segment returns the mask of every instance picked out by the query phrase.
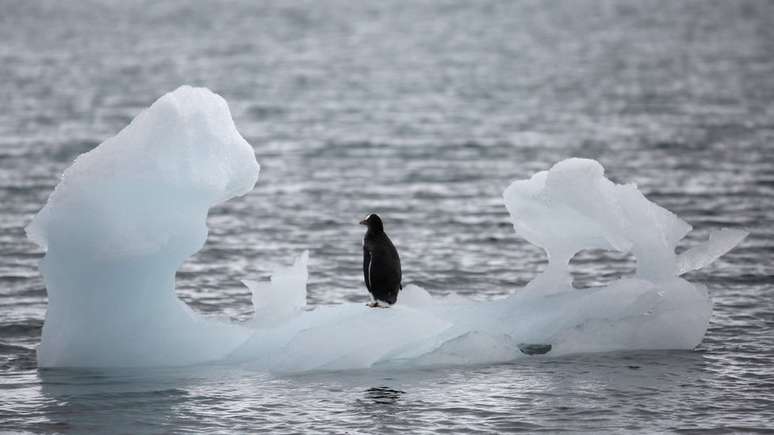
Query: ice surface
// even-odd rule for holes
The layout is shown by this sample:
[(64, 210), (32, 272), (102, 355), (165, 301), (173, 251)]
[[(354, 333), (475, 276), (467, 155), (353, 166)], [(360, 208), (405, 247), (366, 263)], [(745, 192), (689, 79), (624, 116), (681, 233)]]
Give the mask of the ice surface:
[(304, 251), (291, 267), (276, 269), (271, 277), (270, 282), (266, 283), (249, 280), (243, 280), (244, 284), (251, 290), (253, 307), (255, 312), (251, 323), (251, 327), (256, 327), (276, 325), (298, 314), (306, 306), (306, 302), (308, 273), (307, 268), (309, 255), (309, 251)]
[[(528, 180), (513, 182), (504, 193), (505, 204), (511, 215), (516, 233), (530, 242), (545, 249), (550, 261), (550, 271), (544, 277), (569, 282), (568, 262), (581, 249), (600, 248), (632, 253), (638, 259), (638, 276), (654, 279), (675, 276), (675, 244), (692, 229), (689, 225), (670, 212), (647, 200), (633, 184), (618, 185), (605, 178), (602, 166), (597, 161), (582, 159), (568, 159), (557, 164), (549, 171), (540, 172)], [(552, 287), (530, 286), (543, 292), (552, 291)]]
[[(77, 159), (28, 228), (30, 238), (48, 250), (40, 266), (48, 288), (49, 304), (39, 354), (40, 366), (168, 366), (211, 362), (239, 364), (284, 372), (493, 363), (527, 357), (518, 350), (521, 344), (551, 344), (550, 354), (643, 349), (690, 349), (700, 344), (713, 309), (706, 287), (681, 279), (680, 274), (705, 266), (739, 243), (747, 234), (735, 229), (713, 233), (709, 241), (676, 256), (674, 247), (692, 228), (672, 213), (647, 200), (633, 184), (619, 185), (608, 180), (601, 165), (594, 160), (570, 159), (507, 187), (503, 197), (518, 235), (546, 250), (550, 264), (530, 285), (499, 301), (474, 302), (461, 298), (438, 298), (411, 284), (402, 291), (398, 304), (388, 309), (372, 309), (360, 304), (307, 307), (306, 300), (308, 253), (303, 253), (292, 266), (276, 269), (269, 282), (243, 281), (252, 292), (255, 318), (241, 325), (216, 322), (195, 314), (174, 295), (175, 270), (203, 245), (207, 235), (206, 218), (210, 206), (253, 189), (259, 169), (252, 149), (237, 132), (224, 99), (205, 89), (183, 87), (159, 99), (120, 133)], [(636, 276), (591, 289), (573, 289), (567, 263), (578, 251), (591, 248), (601, 248), (633, 253), (639, 265)]]
[(206, 216), (211, 206), (252, 189), (258, 177), (259, 167), (252, 148), (237, 132), (225, 100), (209, 90), (184, 86), (160, 98), (119, 133), (78, 158), (65, 173), (45, 206), (27, 227), (29, 237), (48, 251), (40, 266), (48, 292), (48, 307), (38, 358), (40, 366), (176, 365), (219, 359), (247, 337), (247, 329), (203, 320), (175, 296), (175, 273), (185, 259), (202, 248), (207, 236)]
[(683, 274), (695, 270), (702, 268), (711, 263), (739, 244), (749, 234), (743, 230), (731, 229), (722, 229), (720, 230), (711, 232), (708, 241), (690, 249), (684, 252), (677, 257), (677, 269), (679, 274)]

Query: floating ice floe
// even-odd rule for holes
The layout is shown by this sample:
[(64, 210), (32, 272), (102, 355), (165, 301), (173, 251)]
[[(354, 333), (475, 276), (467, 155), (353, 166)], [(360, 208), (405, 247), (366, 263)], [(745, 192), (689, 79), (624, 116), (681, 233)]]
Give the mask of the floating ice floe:
[[(244, 282), (253, 293), (254, 320), (238, 325), (203, 318), (175, 296), (175, 270), (203, 246), (207, 236), (206, 216), (211, 206), (251, 191), (260, 173), (252, 147), (237, 132), (225, 100), (206, 89), (184, 86), (160, 98), (117, 135), (77, 158), (27, 229), (28, 236), (47, 251), (40, 267), (50, 297), (38, 357), (40, 367), (170, 366), (216, 362), (241, 364), (274, 371), (342, 370), (375, 367), (412, 367), (503, 362), (526, 356), (519, 349), (524, 343), (551, 344), (550, 354), (645, 349), (690, 349), (701, 343), (713, 308), (706, 287), (686, 281), (679, 275), (707, 265), (738, 244), (747, 233), (729, 229), (713, 233), (710, 240), (677, 256), (674, 247), (692, 228), (670, 212), (647, 200), (634, 186), (609, 182), (599, 162), (573, 158), (508, 187), (503, 196), (518, 235), (546, 250), (550, 263), (539, 277), (504, 300), (484, 302), (435, 298), (418, 286), (407, 286), (391, 309), (371, 309), (360, 303), (306, 308), (307, 253), (302, 254), (291, 267), (277, 270), (269, 283)], [(567, 264), (577, 252), (593, 247), (632, 253), (637, 258), (637, 275), (597, 288), (579, 290), (572, 287)]]

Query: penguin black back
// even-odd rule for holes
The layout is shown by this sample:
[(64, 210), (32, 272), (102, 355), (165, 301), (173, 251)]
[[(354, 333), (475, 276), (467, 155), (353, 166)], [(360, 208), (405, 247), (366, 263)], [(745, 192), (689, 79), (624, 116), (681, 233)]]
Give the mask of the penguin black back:
[(372, 296), (374, 303), (370, 306), (377, 306), (380, 302), (392, 305), (397, 301), (398, 294), (401, 288), (401, 281), (402, 277), (400, 260), (397, 250), (390, 239), (384, 231), (383, 221), (377, 214), (371, 214), (359, 224), (368, 226), (363, 243), (363, 268), (365, 284)]

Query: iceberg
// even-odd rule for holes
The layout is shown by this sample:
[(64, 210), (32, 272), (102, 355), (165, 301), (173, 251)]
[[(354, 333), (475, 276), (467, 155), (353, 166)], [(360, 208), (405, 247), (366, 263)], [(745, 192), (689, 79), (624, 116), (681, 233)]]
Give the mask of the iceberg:
[(197, 315), (175, 295), (175, 273), (185, 260), (204, 246), (207, 235), (206, 219), (209, 208), (232, 197), (246, 193), (254, 187), (260, 169), (252, 148), (237, 131), (225, 100), (207, 90), (184, 86), (160, 98), (115, 136), (77, 158), (64, 174), (43, 208), (26, 228), (28, 237), (47, 251), (40, 267), (48, 293), (48, 306), (37, 360), (41, 367), (68, 366), (120, 366), (190, 364), (222, 358), (249, 335), (245, 328), (207, 321)]
[[(240, 324), (201, 317), (175, 296), (175, 272), (187, 258), (202, 248), (207, 236), (206, 217), (211, 206), (249, 192), (257, 181), (260, 167), (251, 146), (238, 133), (225, 100), (207, 89), (184, 86), (161, 97), (119, 133), (76, 159), (27, 229), (28, 237), (47, 251), (39, 266), (50, 298), (38, 353), (39, 367), (174, 366), (215, 363), (237, 364), (278, 372), (418, 367), (506, 362), (525, 357), (523, 348), (550, 349), (548, 355), (646, 349), (692, 349), (702, 341), (712, 312), (711, 299), (705, 286), (685, 280), (680, 275), (707, 265), (741, 242), (748, 233), (730, 228), (714, 232), (706, 242), (677, 255), (674, 248), (692, 228), (674, 214), (648, 200), (633, 184), (618, 185), (607, 179), (599, 162), (583, 159), (566, 159), (526, 180), (514, 181), (503, 193), (517, 235), (544, 249), (550, 261), (544, 271), (525, 287), (500, 300), (475, 302), (460, 298), (438, 298), (416, 285), (407, 285), (391, 309), (371, 309), (362, 304), (307, 306), (308, 252), (302, 253), (291, 266), (276, 269), (269, 282), (243, 281), (253, 294), (254, 318)], [(637, 259), (637, 274), (605, 286), (580, 290), (572, 287), (568, 261), (579, 251), (593, 247), (630, 253)]]

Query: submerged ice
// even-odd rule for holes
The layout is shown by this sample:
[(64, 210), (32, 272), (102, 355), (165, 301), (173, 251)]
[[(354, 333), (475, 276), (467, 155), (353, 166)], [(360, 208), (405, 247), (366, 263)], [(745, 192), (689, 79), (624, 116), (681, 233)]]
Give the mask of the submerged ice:
[[(238, 325), (202, 318), (175, 296), (175, 272), (186, 259), (202, 247), (207, 237), (206, 219), (209, 207), (252, 190), (260, 171), (252, 148), (237, 132), (225, 100), (206, 89), (184, 86), (160, 98), (121, 132), (76, 160), (27, 229), (29, 237), (47, 251), (40, 267), (47, 286), (49, 301), (38, 358), (40, 367), (148, 366), (197, 364), (210, 362), (237, 363), (275, 371), (337, 370), (376, 367), (408, 367), (505, 362), (524, 356), (518, 348), (525, 343), (551, 344), (551, 354), (642, 349), (690, 349), (701, 343), (713, 308), (706, 287), (682, 279), (681, 274), (705, 266), (738, 244), (747, 233), (728, 229), (712, 233), (708, 241), (677, 256), (675, 246), (692, 228), (671, 212), (647, 200), (632, 184), (618, 185), (607, 179), (598, 161), (567, 159), (527, 180), (515, 181), (505, 190), (504, 201), (519, 236), (544, 249), (550, 261), (541, 275), (505, 299), (477, 303), (460, 298), (435, 298), (418, 286), (408, 285), (391, 309), (371, 309), (359, 304), (306, 307), (308, 253), (303, 253), (291, 266), (277, 270), (269, 282), (243, 281), (253, 294), (254, 319)], [(629, 252), (637, 259), (637, 274), (594, 289), (573, 289), (567, 264), (578, 251), (595, 248)]]

